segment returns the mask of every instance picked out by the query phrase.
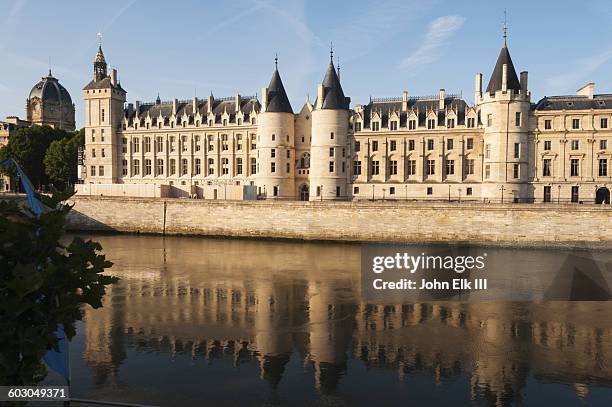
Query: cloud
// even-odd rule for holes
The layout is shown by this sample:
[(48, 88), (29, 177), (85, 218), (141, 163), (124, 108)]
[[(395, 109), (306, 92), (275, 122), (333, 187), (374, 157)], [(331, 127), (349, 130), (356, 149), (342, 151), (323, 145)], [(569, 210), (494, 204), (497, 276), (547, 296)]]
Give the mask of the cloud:
[(441, 51), (449, 42), (454, 33), (462, 27), (465, 21), (465, 17), (454, 15), (448, 15), (436, 19), (430, 23), (429, 27), (424, 40), (420, 47), (411, 55), (403, 59), (400, 64), (400, 68), (405, 68), (428, 65), (439, 59), (441, 55)]
[(547, 93), (558, 93), (572, 91), (574, 87), (578, 86), (580, 82), (587, 78), (601, 67), (612, 59), (612, 50), (607, 51), (576, 60), (568, 72), (552, 76), (544, 80), (547, 86)]

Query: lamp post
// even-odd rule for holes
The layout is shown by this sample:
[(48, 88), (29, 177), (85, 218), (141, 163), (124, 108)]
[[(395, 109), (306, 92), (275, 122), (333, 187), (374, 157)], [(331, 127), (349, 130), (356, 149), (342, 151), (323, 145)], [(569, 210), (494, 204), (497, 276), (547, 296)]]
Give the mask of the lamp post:
[(321, 195), (320, 198), (322, 199), (320, 199), (322, 202), (323, 198), (323, 185), (321, 185), (320, 188)]
[(461, 203), (461, 188), (458, 188), (458, 202)]
[(451, 202), (451, 186), (449, 183), (448, 190), (448, 201)]
[(385, 199), (385, 196), (386, 188), (382, 188), (383, 193), (382, 198), (383, 203)]
[(372, 201), (376, 200), (375, 199), (375, 187), (376, 186), (372, 185)]
[(267, 196), (266, 185), (264, 185), (264, 199), (267, 199)]
[(275, 186), (276, 190), (276, 199), (278, 200), (280, 197), (280, 186), (278, 185)]
[(408, 185), (405, 185), (405, 199), (407, 202), (408, 198)]
[(558, 204), (560, 204), (560, 198), (561, 190), (561, 186), (559, 183), (558, 188)]
[(505, 189), (504, 185), (501, 185), (500, 189), (501, 191), (501, 202), (503, 205), (504, 201), (504, 189)]

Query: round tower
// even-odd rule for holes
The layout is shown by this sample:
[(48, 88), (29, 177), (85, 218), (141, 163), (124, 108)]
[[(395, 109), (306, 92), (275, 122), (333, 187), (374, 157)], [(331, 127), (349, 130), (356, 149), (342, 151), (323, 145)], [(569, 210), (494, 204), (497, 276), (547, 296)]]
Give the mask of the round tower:
[(295, 171), (293, 163), (295, 159), (294, 128), (294, 115), (276, 65), (268, 88), (262, 88), (262, 104), (261, 111), (258, 116), (257, 137), (257, 168), (255, 180), (259, 195), (272, 199), (295, 199)]
[(349, 170), (348, 165), (348, 150), (349, 112), (350, 98), (344, 95), (335, 67), (331, 58), (323, 83), (318, 86), (315, 108), (312, 113), (312, 129), (310, 179), (310, 200), (335, 200), (348, 199), (350, 195), (348, 189)]
[(530, 105), (530, 95), (527, 84), (527, 72), (521, 72), (519, 80), (507, 47), (505, 32), (503, 45), (485, 92), (481, 90), (482, 74), (476, 76), (476, 102), (479, 106), (481, 120), (484, 130), (482, 150), (483, 156), (483, 173), (482, 198), (494, 202), (532, 202), (533, 192), (530, 184), (528, 132)]

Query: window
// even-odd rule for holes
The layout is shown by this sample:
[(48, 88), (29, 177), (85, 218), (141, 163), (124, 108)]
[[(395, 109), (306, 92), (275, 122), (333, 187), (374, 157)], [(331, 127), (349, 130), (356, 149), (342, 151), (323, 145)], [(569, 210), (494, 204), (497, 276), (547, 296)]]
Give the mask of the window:
[(334, 172), (334, 161), (330, 161), (329, 164), (329, 171), (330, 173)]
[(105, 121), (105, 109), (101, 109), (101, 122), (104, 123)]
[(542, 175), (546, 177), (549, 176), (551, 176), (551, 159), (544, 159), (543, 162), (543, 171)]
[(139, 138), (134, 138), (133, 141), (133, 151), (134, 153), (138, 153), (139, 151), (140, 142), (139, 144)]
[(94, 142), (96, 141), (95, 129), (92, 129), (91, 136), (91, 141)]
[(489, 179), (490, 177), (490, 165), (486, 165), (485, 168), (485, 179)]
[(571, 149), (574, 150), (578, 150), (579, 148), (579, 140), (571, 140)]
[(188, 160), (186, 159), (182, 159), (181, 162), (181, 175), (187, 175), (188, 173)]
[(485, 158), (489, 159), (491, 155), (491, 145), (489, 144), (485, 144)]
[(106, 157), (105, 154), (105, 150), (103, 147), (101, 150), (101, 156), (102, 158)]
[(169, 164), (169, 174), (171, 175), (175, 175), (176, 173), (176, 163), (175, 159), (170, 159)]
[(389, 194), (391, 195), (395, 195), (395, 187), (390, 187), (389, 190)]
[(271, 164), (271, 172), (274, 173), (275, 173), (276, 170), (276, 166), (274, 162), (272, 163)]
[(188, 141), (186, 136), (182, 136), (181, 141), (182, 146), (182, 150), (183, 152), (187, 152), (188, 150)]
[(257, 171), (256, 158), (251, 158), (251, 174), (256, 174)]
[(607, 159), (599, 159), (599, 176), (607, 176)]
[(123, 161), (122, 159), (122, 175), (127, 176), (128, 174), (128, 161), (124, 159)]
[(199, 151), (200, 151), (200, 136), (195, 136), (194, 141), (194, 147), (196, 152)]
[(161, 137), (157, 137), (156, 140), (156, 152), (163, 152), (163, 138)]
[(104, 129), (101, 129), (101, 138), (100, 136), (101, 142), (103, 142), (105, 141), (104, 133)]
[(346, 169), (346, 164), (343, 160), (342, 165), (342, 173), (345, 173)]
[(546, 202), (551, 202), (551, 186), (544, 186), (543, 193), (543, 201)]
[(354, 175), (361, 175), (361, 161), (354, 161), (353, 166), (353, 171)]
[(571, 189), (571, 202), (576, 203), (580, 202), (579, 201), (579, 186), (572, 186)]
[(397, 175), (397, 160), (391, 160), (389, 163), (389, 174), (392, 175)]
[(434, 148), (434, 140), (432, 139), (428, 139), (427, 142), (427, 149), (429, 150), (433, 150)]
[(466, 161), (466, 175), (474, 175), (474, 166), (475, 160), (473, 159), (469, 159), (467, 160)]
[(147, 153), (151, 151), (151, 142), (150, 137), (145, 137), (144, 140), (144, 152)]
[(475, 126), (475, 118), (468, 118), (467, 121), (467, 127), (470, 128), (474, 128)]
[(96, 167), (92, 165), (90, 168), (90, 175), (92, 176), (96, 176)]
[(215, 171), (214, 170), (215, 161), (213, 158), (209, 158), (208, 161), (208, 175), (214, 175)]
[(493, 119), (492, 114), (487, 114), (487, 127), (491, 127), (493, 124)]
[(339, 186), (336, 186), (336, 197), (340, 197), (340, 194), (341, 190)]
[(454, 175), (454, 160), (447, 160), (446, 163), (446, 175)]
[(331, 132), (330, 135), (330, 139), (332, 139), (333, 141), (334, 137), (334, 132)]
[(242, 158), (236, 158), (236, 174), (238, 175), (242, 175), (243, 171), (243, 163)]
[(415, 120), (409, 120), (408, 123), (409, 130), (415, 130), (416, 128), (417, 121)]
[(546, 151), (550, 151), (551, 149), (551, 142), (550, 140), (546, 140), (545, 142), (544, 140), (544, 150)]
[(321, 186), (317, 186), (316, 189), (316, 196), (321, 196)]
[(275, 158), (276, 156), (276, 149), (272, 148), (274, 149), (271, 149), (271, 158)]
[(278, 186), (274, 186), (273, 189), (273, 196), (278, 196)]
[(275, 134), (272, 134), (271, 137), (272, 141), (275, 141)]
[(608, 127), (608, 119), (606, 118), (601, 118), (600, 121), (600, 128), (603, 129), (607, 129)]
[(197, 157), (194, 161), (194, 174), (196, 175), (200, 175), (201, 173), (201, 160), (198, 158)]
[(100, 177), (104, 176), (104, 166), (100, 165), (102, 166), (99, 166), (98, 170), (99, 172), (99, 176), (102, 176)]
[(447, 150), (452, 150), (454, 146), (454, 142), (453, 139), (447, 139)]
[(447, 122), (447, 128), (454, 128), (455, 126), (455, 119), (448, 119)]
[(435, 119), (428, 119), (427, 122), (427, 128), (430, 129), (435, 129)]
[(607, 140), (600, 140), (600, 149), (602, 150), (606, 150), (607, 148)]
[(433, 187), (427, 187), (426, 191), (427, 195), (433, 195)]
[(520, 143), (514, 143), (514, 158), (519, 158), (520, 156)]
[(372, 141), (372, 151), (378, 151), (378, 141)]
[(516, 163), (513, 166), (513, 177), (514, 179), (518, 179), (520, 176), (520, 164)]
[(371, 166), (371, 175), (379, 175), (379, 161), (372, 161)]
[(329, 148), (329, 157), (334, 157), (334, 148), (332, 147), (333, 148)]
[(427, 160), (426, 174), (429, 175), (435, 175), (435, 160)]
[(396, 151), (396, 144), (397, 144), (395, 140), (391, 140), (390, 143), (390, 151)]
[(140, 173), (140, 163), (138, 159), (135, 159), (133, 162), (133, 174), (135, 175), (139, 175)]
[(390, 122), (390, 130), (395, 131), (393, 130), (397, 130), (398, 126), (398, 122), (394, 120)]
[(471, 150), (475, 147), (474, 146), (473, 138), (467, 138), (466, 143), (466, 148), (467, 150)]
[(122, 140), (122, 153), (127, 153), (127, 138), (123, 137)]
[(373, 122), (372, 123), (372, 131), (379, 131), (380, 125), (381, 124), (377, 121)]
[(580, 127), (580, 119), (575, 118), (573, 119), (572, 120), (572, 129), (579, 129)]
[(356, 122), (355, 125), (355, 132), (360, 132), (362, 127), (362, 126), (361, 122)]
[(156, 162), (156, 175), (163, 175), (164, 173), (164, 163), (163, 159), (157, 159)]
[(521, 112), (516, 112), (515, 115), (515, 126), (520, 127), (521, 125)]
[(573, 176), (579, 176), (579, 159), (571, 159), (570, 162), (570, 175)]
[(290, 158), (290, 151), (288, 148), (286, 151), (286, 158)]
[(473, 195), (473, 188), (471, 187), (467, 187), (466, 190), (466, 195), (470, 196)]
[(144, 175), (151, 175), (152, 171), (151, 160), (149, 159), (147, 159), (143, 162), (145, 162), (144, 169)]
[(544, 129), (547, 130), (551, 130), (552, 128), (552, 120), (548, 119), (544, 120)]
[(93, 149), (92, 148), (91, 153), (92, 158), (95, 158), (96, 156), (96, 151), (97, 150)]
[(290, 163), (286, 163), (286, 171), (289, 175), (290, 171)]
[(408, 175), (416, 175), (416, 160), (409, 160), (408, 163), (407, 167), (407, 171)]
[(411, 151), (415, 150), (415, 140), (408, 140), (408, 150)]
[(360, 143), (359, 141), (355, 141), (354, 144), (354, 150), (355, 152), (359, 152), (360, 150)]
[(359, 187), (354, 187), (353, 189), (353, 193), (354, 195), (358, 195), (359, 193)]
[(224, 175), (228, 175), (229, 173), (229, 159), (227, 158), (222, 158), (222, 174)]

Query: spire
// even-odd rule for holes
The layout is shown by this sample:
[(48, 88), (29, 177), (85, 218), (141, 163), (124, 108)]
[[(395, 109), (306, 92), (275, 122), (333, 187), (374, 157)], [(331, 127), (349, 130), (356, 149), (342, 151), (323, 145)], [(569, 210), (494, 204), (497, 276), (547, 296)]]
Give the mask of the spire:
[(486, 90), (489, 93), (493, 94), (497, 91), (502, 90), (503, 72), (503, 66), (507, 65), (507, 89), (519, 92), (521, 88), (519, 80), (511, 58), (507, 46), (507, 32), (506, 13), (504, 10), (503, 39), (503, 45), (497, 60), (494, 70), (492, 74)]
[(278, 59), (276, 55), (275, 60), (275, 68), (270, 82), (268, 86), (268, 104), (265, 112), (274, 112), (293, 113), (292, 109), (285, 90), (279, 73), (277, 67)]
[(507, 34), (507, 12), (508, 11), (504, 10), (504, 14), (503, 31), (503, 40), (504, 46), (506, 46)]
[(107, 77), (107, 65), (102, 49), (102, 34), (98, 32), (99, 45), (97, 53), (95, 58), (94, 65), (94, 81), (98, 81)]
[(321, 109), (349, 109), (350, 98), (344, 96), (339, 77), (333, 63), (333, 50), (330, 53), (332, 59), (331, 59), (323, 81), (323, 101), (321, 105)]
[(333, 42), (330, 42), (330, 62), (333, 62)]

